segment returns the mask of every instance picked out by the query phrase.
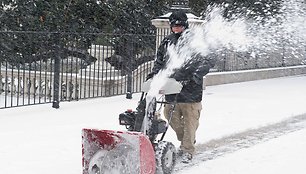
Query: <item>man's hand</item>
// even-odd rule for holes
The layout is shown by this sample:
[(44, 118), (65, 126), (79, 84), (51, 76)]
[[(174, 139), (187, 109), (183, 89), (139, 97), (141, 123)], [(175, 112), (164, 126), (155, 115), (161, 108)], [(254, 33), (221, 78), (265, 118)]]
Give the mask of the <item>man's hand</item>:
[(190, 82), (189, 80), (182, 80), (184, 81), (179, 81), (179, 83), (180, 83), (184, 86)]
[[(193, 74), (192, 80), (197, 84), (201, 85), (201, 84), (203, 81), (202, 79), (203, 79), (203, 76), (200, 76), (196, 73)], [(201, 79), (202, 78), (202, 79)]]

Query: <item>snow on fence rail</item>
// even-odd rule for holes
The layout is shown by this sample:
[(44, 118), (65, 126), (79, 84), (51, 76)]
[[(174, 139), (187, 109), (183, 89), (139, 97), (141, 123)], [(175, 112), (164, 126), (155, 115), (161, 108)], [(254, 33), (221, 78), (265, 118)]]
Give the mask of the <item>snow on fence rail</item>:
[[(32, 104), (49, 103), (53, 101), (54, 87), (54, 72), (26, 70), (10, 69), (1, 68), (0, 77), (0, 108), (5, 108)], [(67, 101), (98, 97), (104, 97), (116, 95), (125, 94), (127, 86), (128, 75), (121, 76), (120, 74), (103, 76), (93, 76), (87, 72), (80, 72), (76, 73), (60, 73), (59, 96), (61, 101)], [(141, 88), (141, 84), (145, 79), (146, 75), (151, 69), (152, 61), (141, 65), (131, 73), (132, 81), (132, 92), (139, 92)]]

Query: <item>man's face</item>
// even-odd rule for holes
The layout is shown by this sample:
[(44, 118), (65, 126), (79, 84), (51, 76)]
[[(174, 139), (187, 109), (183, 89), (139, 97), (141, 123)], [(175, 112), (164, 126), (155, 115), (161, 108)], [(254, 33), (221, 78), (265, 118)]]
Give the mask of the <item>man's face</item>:
[(173, 33), (182, 33), (185, 29), (185, 27), (181, 25), (175, 25), (171, 27)]

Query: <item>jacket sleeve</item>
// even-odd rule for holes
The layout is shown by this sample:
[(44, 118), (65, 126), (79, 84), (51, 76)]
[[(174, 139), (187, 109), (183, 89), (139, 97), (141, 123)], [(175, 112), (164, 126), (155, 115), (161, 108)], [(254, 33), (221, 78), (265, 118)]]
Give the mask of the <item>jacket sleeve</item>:
[(205, 75), (209, 73), (209, 70), (215, 66), (217, 57), (216, 56), (216, 55), (212, 53), (205, 57), (199, 56), (199, 62), (198, 66), (193, 73), (192, 78), (193, 81), (198, 84), (202, 84), (202, 80)]
[(209, 73), (209, 70), (213, 67), (215, 66), (216, 61), (216, 57), (214, 54), (210, 54), (210, 55), (204, 57), (199, 54), (197, 54), (181, 68), (176, 71), (173, 75), (172, 77), (176, 79), (178, 81), (191, 81), (191, 80), (198, 84), (201, 84), (202, 82), (203, 76), (204, 76)]
[(165, 39), (161, 42), (161, 44), (158, 49), (157, 52), (156, 59), (154, 63), (154, 65), (152, 69), (151, 73), (148, 74), (146, 80), (150, 79), (151, 78), (155, 75), (163, 68), (164, 68), (165, 64), (167, 45), (168, 45), (168, 41), (169, 40)]

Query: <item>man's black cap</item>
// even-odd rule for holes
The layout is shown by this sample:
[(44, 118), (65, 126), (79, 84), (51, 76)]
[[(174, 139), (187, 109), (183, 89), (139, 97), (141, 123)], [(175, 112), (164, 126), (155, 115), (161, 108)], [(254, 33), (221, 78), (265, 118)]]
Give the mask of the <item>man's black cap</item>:
[(185, 27), (186, 28), (188, 28), (188, 24), (187, 19), (188, 19), (186, 13), (182, 11), (176, 11), (172, 13), (169, 17), (169, 22), (171, 27), (175, 26), (176, 25), (181, 25)]

